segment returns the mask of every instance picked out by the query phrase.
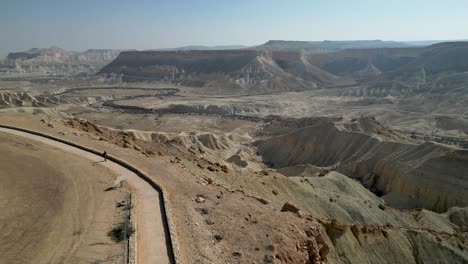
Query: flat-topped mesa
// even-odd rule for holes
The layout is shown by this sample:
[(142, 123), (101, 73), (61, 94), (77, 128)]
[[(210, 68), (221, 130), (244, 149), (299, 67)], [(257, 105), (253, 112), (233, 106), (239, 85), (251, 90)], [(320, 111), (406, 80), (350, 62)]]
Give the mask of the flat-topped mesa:
[(191, 51), (134, 51), (122, 52), (115, 60), (100, 71), (102, 73), (109, 73), (113, 72), (130, 73), (130, 69), (134, 67), (142, 67), (142, 71), (151, 71), (156, 73), (160, 69), (172, 67), (179, 69), (183, 69), (185, 73), (189, 74), (194, 73), (214, 73), (212, 72), (228, 73), (239, 70), (262, 52), (254, 51), (233, 51), (229, 50), (223, 51), (210, 51), (195, 50)]
[(303, 51), (309, 53), (316, 53), (331, 52), (339, 50), (347, 49), (368, 48), (366, 49), (375, 48), (392, 48), (409, 47), (410, 45), (406, 43), (393, 41), (371, 40), (363, 40), (341, 41), (333, 41), (329, 40), (319, 41), (302, 41), (280, 40), (271, 40), (263, 44), (255, 47), (253, 49), (261, 50), (278, 51), (283, 51), (287, 50), (292, 51)]
[(119, 50), (88, 50), (84, 52), (80, 52), (70, 51), (55, 47), (43, 49), (35, 48), (26, 51), (9, 53), (7, 57), (4, 61), (0, 61), (0, 68), (8, 68), (10, 72), (33, 73), (47, 76), (89, 73), (94, 74), (101, 68), (116, 58), (121, 51)]
[(332, 86), (343, 82), (343, 78), (339, 78), (331, 74), (327, 73), (312, 65), (303, 59), (303, 54), (299, 52), (274, 52), (250, 50), (216, 50), (204, 51), (197, 50), (193, 51), (142, 51), (122, 52), (115, 60), (100, 71), (101, 74), (116, 74), (123, 75), (123, 79), (127, 81), (166, 81), (204, 88), (205, 90), (233, 94), (245, 93), (250, 94), (313, 89), (319, 86)]

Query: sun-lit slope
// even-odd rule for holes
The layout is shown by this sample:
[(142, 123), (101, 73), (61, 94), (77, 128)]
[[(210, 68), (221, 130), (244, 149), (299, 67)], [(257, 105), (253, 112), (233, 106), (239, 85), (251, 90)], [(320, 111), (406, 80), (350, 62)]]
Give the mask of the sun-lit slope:
[(41, 107), (53, 105), (59, 103), (59, 99), (55, 97), (51, 96), (46, 97), (44, 96), (34, 96), (28, 93), (24, 92), (4, 91), (0, 91), (0, 108), (17, 107)]
[(359, 179), (370, 189), (385, 195), (384, 199), (392, 206), (403, 208), (412, 208), (421, 207), (442, 212), (453, 206), (468, 206), (467, 186), (468, 178), (468, 151), (433, 143), (416, 144), (408, 142), (401, 136), (382, 126), (372, 119), (364, 120), (359, 119), (351, 123), (337, 124), (332, 123), (302, 128), (290, 133), (257, 142), (258, 150), (265, 161), (275, 168), (291, 167), (297, 165), (310, 164), (325, 167), (334, 165), (336, 170), (350, 177)]
[(112, 229), (117, 220), (116, 215), (115, 202), (123, 199), (123, 193), (118, 191), (110, 192), (102, 191), (111, 186), (114, 179), (110, 171), (83, 159), (37, 142), (8, 134), (0, 133), (0, 207), (2, 211), (0, 218), (0, 249), (1, 263), (88, 263), (102, 261), (122, 261), (123, 245), (115, 244), (107, 236), (107, 232)]

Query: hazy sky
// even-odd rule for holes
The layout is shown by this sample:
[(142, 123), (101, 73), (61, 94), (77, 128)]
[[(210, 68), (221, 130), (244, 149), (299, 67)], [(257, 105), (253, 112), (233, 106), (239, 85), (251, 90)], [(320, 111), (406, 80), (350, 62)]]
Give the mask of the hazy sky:
[(271, 39), (302, 40), (345, 40), (368, 39), (397, 40), (464, 39), (468, 38), (468, 0), (256, 0), (172, 0), (168, 1), (150, 0), (0, 0), (0, 58), (8, 52), (23, 50), (33, 47), (48, 47), (52, 45), (74, 50), (84, 50), (90, 48), (123, 48), (146, 49), (194, 45), (259, 44)]

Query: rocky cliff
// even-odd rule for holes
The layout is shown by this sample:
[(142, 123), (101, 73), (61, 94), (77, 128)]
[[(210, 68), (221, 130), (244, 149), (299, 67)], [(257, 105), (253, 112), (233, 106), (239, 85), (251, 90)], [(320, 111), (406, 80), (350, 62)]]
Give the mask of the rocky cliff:
[(39, 49), (35, 48), (22, 52), (10, 53), (0, 67), (6, 69), (11, 72), (24, 73), (32, 73), (42, 75), (57, 75), (80, 74), (86, 73), (91, 74), (95, 73), (104, 66), (116, 58), (121, 51), (119, 50), (88, 50), (84, 52), (79, 52), (69, 51), (55, 47), (44, 49)]

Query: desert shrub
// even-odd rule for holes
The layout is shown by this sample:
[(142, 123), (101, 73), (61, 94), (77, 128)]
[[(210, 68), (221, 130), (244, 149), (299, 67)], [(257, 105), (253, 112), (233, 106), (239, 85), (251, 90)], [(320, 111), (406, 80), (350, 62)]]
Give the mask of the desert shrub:
[(109, 230), (108, 235), (113, 241), (117, 242), (121, 242), (124, 240), (129, 238), (135, 231), (133, 227), (128, 224), (130, 223), (121, 223), (110, 231)]

